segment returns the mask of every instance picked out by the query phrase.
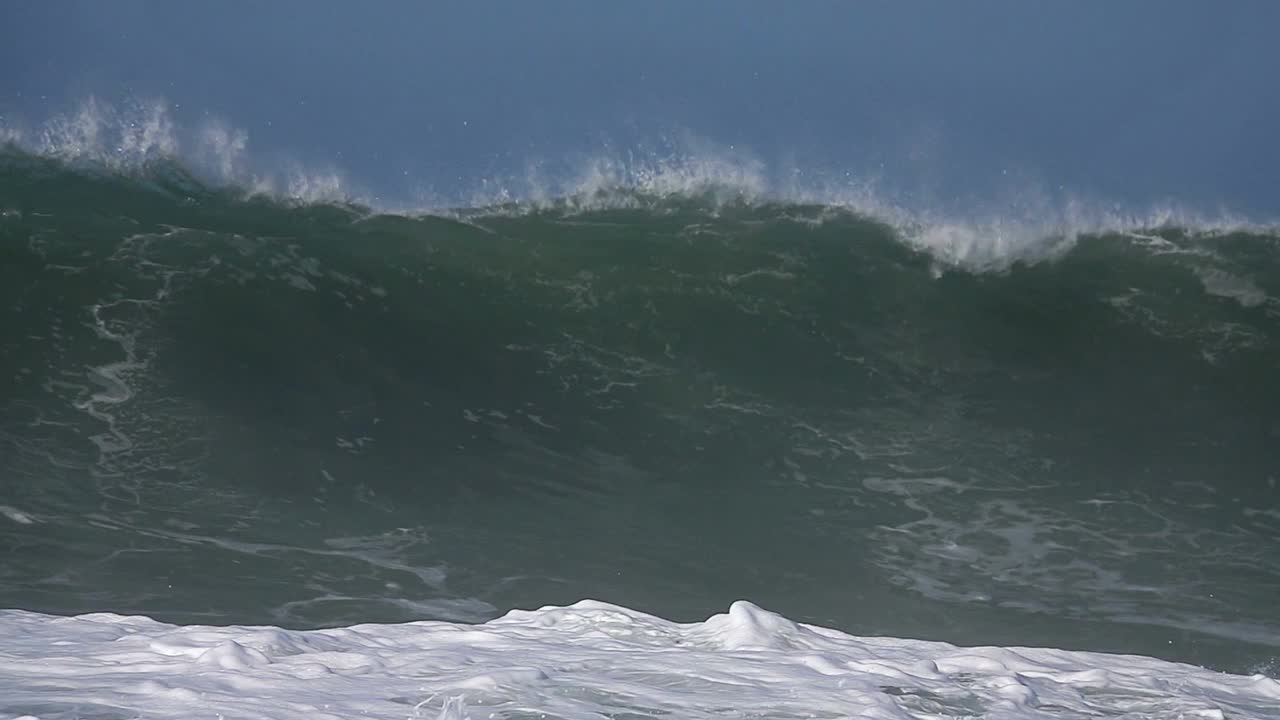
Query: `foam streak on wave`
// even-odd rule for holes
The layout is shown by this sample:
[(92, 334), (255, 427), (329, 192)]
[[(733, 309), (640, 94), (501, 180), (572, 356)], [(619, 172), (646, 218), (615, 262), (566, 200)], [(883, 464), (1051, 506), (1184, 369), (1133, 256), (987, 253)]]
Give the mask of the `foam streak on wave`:
[(425, 622), (300, 632), (264, 627), (169, 626), (143, 618), (98, 614), (63, 619), (17, 611), (0, 612), (7, 660), (0, 668), (0, 714), (25, 718), (186, 718), (194, 707), (222, 718), (487, 718), (711, 717), (1020, 718), (1128, 716), (1152, 719), (1195, 718), (1263, 719), (1280, 712), (1280, 682), (1261, 675), (1236, 676), (1140, 657), (1022, 648), (962, 648), (944, 644), (886, 638), (862, 638), (793, 622), (743, 601), (701, 623), (679, 624), (610, 604), (585, 600), (572, 606), (513, 612), (480, 626)]

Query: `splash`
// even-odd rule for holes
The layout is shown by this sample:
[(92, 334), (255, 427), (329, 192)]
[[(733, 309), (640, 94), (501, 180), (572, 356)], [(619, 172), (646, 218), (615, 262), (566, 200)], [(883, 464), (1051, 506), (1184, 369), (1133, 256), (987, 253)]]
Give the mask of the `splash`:
[(91, 96), (69, 112), (52, 115), (30, 133), (13, 124), (0, 125), (0, 144), (15, 146), (20, 150), (86, 170), (144, 176), (167, 164), (177, 165), (210, 185), (238, 187), (250, 196), (260, 195), (303, 204), (358, 202), (359, 196), (351, 191), (341, 171), (318, 170), (293, 161), (283, 170), (257, 167), (252, 159), (247, 131), (233, 127), (220, 119), (210, 119), (190, 129), (175, 119), (176, 107), (160, 99), (136, 99), (116, 105)]

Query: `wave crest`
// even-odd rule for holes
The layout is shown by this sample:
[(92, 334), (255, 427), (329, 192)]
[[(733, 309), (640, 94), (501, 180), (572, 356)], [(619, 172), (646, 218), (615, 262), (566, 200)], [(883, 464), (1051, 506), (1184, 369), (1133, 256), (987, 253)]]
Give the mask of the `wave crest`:
[(1200, 236), (1241, 232), (1274, 236), (1280, 223), (1255, 221), (1223, 212), (1211, 216), (1171, 204), (1132, 211), (1029, 188), (995, 208), (976, 203), (964, 212), (941, 211), (889, 192), (873, 179), (846, 172), (835, 177), (792, 168), (775, 168), (747, 151), (688, 136), (671, 139), (656, 147), (624, 151), (608, 149), (582, 156), (575, 162), (530, 162), (522, 174), (484, 178), (465, 189), (398, 203), (375, 194), (357, 192), (342, 170), (314, 168), (293, 160), (264, 169), (252, 157), (248, 132), (214, 118), (188, 129), (174, 118), (176, 107), (156, 98), (115, 105), (90, 97), (73, 111), (52, 116), (30, 132), (17, 125), (0, 125), (0, 142), (21, 152), (55, 160), (75, 168), (146, 177), (166, 173), (176, 165), (187, 176), (213, 187), (235, 189), (248, 197), (267, 197), (288, 203), (358, 205), (383, 214), (469, 216), (555, 212), (569, 214), (626, 209), (666, 212), (694, 210), (714, 216), (734, 207), (805, 206), (804, 217), (816, 224), (852, 213), (887, 224), (909, 245), (932, 256), (941, 267), (1000, 272), (1016, 264), (1058, 259), (1084, 235), (1137, 234), (1180, 227)]

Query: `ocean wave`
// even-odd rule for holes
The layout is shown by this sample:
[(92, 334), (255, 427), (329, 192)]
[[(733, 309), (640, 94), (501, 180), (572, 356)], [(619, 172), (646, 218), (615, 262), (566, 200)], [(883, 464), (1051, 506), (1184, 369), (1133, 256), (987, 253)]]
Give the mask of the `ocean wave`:
[[(713, 170), (631, 189), (592, 179), (582, 194), (399, 215), (347, 202), (305, 202), (214, 183), (163, 154), (124, 170), (11, 148), (0, 159), (0, 351), (11, 400), (0, 404), (0, 471), (9, 481), (0, 514), (0, 540), (28, 548), (0, 571), (0, 603), (66, 613), (113, 609), (186, 622), (270, 623), (302, 628), (427, 618), (475, 620), (564, 593), (651, 601), (669, 615), (724, 606), (722, 576), (739, 596), (785, 600), (787, 615), (825, 623), (988, 642), (1011, 626), (1034, 628), (1038, 642), (1131, 650), (1234, 668), (1274, 655), (1274, 493), (1280, 269), (1276, 234), (1201, 225), (1040, 238), (1054, 251), (1020, 260), (1011, 244), (977, 262), (971, 248), (940, 252), (879, 214), (840, 205), (701, 192)], [(619, 575), (619, 555), (646, 569)]]

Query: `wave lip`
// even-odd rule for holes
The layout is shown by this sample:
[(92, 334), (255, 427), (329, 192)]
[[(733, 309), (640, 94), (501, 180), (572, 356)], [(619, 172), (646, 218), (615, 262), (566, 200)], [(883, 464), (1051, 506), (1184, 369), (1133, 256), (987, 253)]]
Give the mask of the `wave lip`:
[(603, 602), (583, 601), (571, 606), (514, 612), (479, 626), (429, 621), (297, 632), (268, 627), (172, 626), (139, 617), (99, 614), (59, 618), (21, 611), (0, 611), (10, 661), (0, 671), (0, 712), (18, 717), (57, 718), (72, 714), (122, 718), (138, 712), (152, 718), (188, 718), (192, 701), (224, 718), (403, 717), (577, 718), (667, 715), (682, 717), (854, 717), (875, 718), (985, 716), (1028, 719), (1054, 715), (1104, 716), (1134, 713), (1153, 720), (1193, 717), (1263, 720), (1280, 708), (1280, 682), (1262, 675), (1229, 675), (1143, 657), (1029, 648), (973, 647), (891, 638), (860, 638), (824, 628), (793, 623), (743, 600), (703, 623), (681, 624)]

